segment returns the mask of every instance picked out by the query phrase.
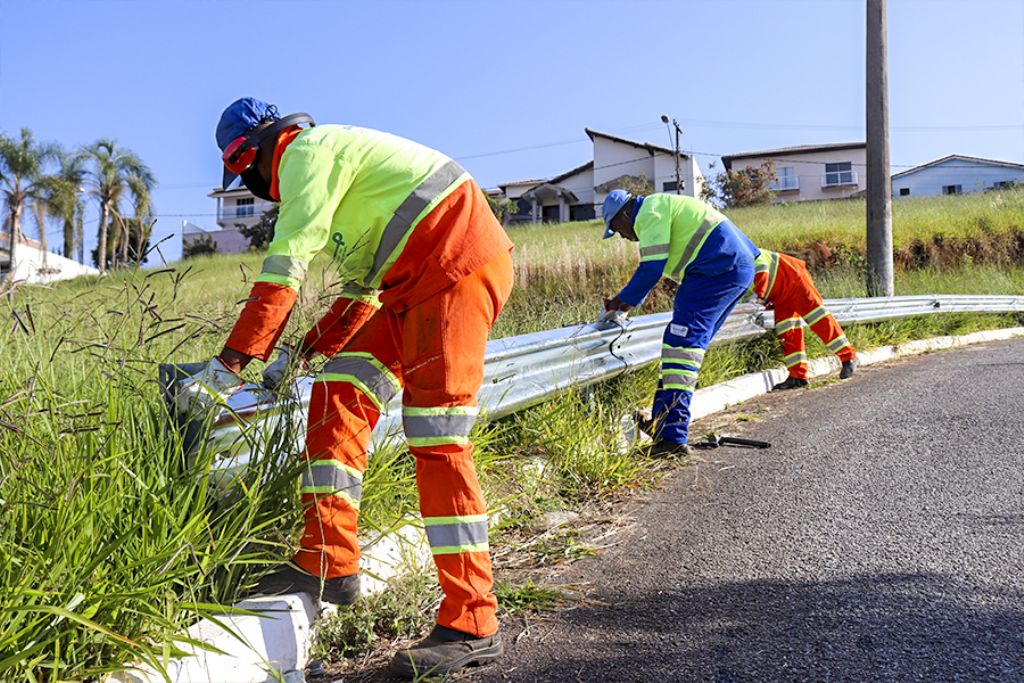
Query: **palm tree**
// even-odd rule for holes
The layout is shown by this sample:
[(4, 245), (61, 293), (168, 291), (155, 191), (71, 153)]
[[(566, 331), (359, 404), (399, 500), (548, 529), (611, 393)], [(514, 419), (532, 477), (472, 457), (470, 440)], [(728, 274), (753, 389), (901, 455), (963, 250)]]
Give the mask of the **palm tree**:
[[(29, 129), (23, 127), (19, 140), (0, 133), (0, 192), (4, 196), (6, 207), (4, 222), (9, 232), (9, 244), (10, 266), (8, 278), (13, 278), (16, 264), (16, 253), (21, 234), (21, 222), (25, 209), (29, 207), (41, 196), (45, 182), (43, 169), (48, 161), (56, 156), (56, 148), (50, 144), (37, 143)], [(41, 230), (45, 240), (45, 224)]]
[[(128, 240), (126, 223), (121, 216), (122, 202), (129, 193), (137, 206), (141, 198), (148, 206), (148, 197), (156, 182), (149, 168), (130, 150), (119, 148), (114, 139), (101, 139), (92, 145), (82, 150), (79, 155), (86, 165), (83, 182), (89, 194), (98, 201), (100, 217), (98, 232), (97, 266), (103, 273), (107, 268), (108, 230), (113, 223), (121, 229), (122, 254), (126, 257)], [(112, 254), (112, 261), (116, 262), (116, 254)]]
[(84, 203), (81, 197), (81, 185), (84, 175), (84, 164), (82, 158), (75, 154), (67, 154), (62, 152), (58, 156), (60, 166), (59, 171), (45, 180), (43, 202), (49, 216), (61, 222), (63, 234), (63, 255), (67, 258), (74, 258), (74, 248), (77, 240), (81, 239), (81, 232), (84, 210)]

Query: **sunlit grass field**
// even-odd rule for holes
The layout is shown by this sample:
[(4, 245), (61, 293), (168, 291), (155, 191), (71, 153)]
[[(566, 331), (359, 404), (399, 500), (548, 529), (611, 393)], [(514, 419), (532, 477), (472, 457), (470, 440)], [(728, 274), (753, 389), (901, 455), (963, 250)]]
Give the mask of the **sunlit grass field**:
[[(45, 287), (21, 287), (4, 298), (0, 346), (6, 366), (0, 376), (0, 681), (92, 680), (128, 661), (160, 662), (173, 654), (184, 625), (228, 602), (267, 564), (288, 556), (299, 520), (295, 454), (286, 453), (287, 433), (271, 435), (245, 476), (227, 489), (211, 489), (205, 475), (214, 453), (187, 459), (170, 430), (155, 382), (157, 363), (202, 360), (219, 351), (261, 264), (260, 254), (208, 257)], [(618, 452), (614, 427), (619, 416), (649, 399), (654, 376), (649, 370), (602, 386), (584, 402), (574, 394), (477, 430), (478, 464), (490, 504), (504, 512), (493, 539), (499, 559), (509, 534), (543, 510), (577, 506), (649, 480), (649, 469), (638, 454)], [(603, 299), (621, 288), (636, 264), (635, 246), (618, 239), (602, 241), (598, 223), (512, 228), (518, 284), (492, 336), (499, 337), (594, 320)], [(865, 288), (855, 258), (863, 249), (863, 201), (846, 201), (730, 211), (728, 216), (762, 247), (798, 253), (820, 243), (852, 255), (815, 272), (816, 281), (825, 296), (861, 296)], [(894, 203), (896, 251), (944, 240), (970, 240), (993, 249), (1024, 227), (1024, 191)], [(977, 248), (925, 268), (898, 269), (897, 293), (1024, 293), (1024, 266)], [(376, 455), (367, 474), (362, 512), (366, 529), (385, 529), (416, 510), (412, 459), (397, 450)], [(1020, 323), (1014, 316), (937, 316), (854, 327), (848, 335), (859, 346)], [(701, 375), (702, 386), (780, 361), (778, 349), (771, 339), (712, 349)], [(314, 264), (285, 337), (297, 338), (326, 309), (339, 283), (326, 263)], [(671, 289), (662, 286), (640, 313), (668, 309)], [(524, 471), (525, 456), (545, 456), (551, 464), (540, 477)], [(373, 611), (360, 613), (363, 635), (375, 632)], [(812, 355), (825, 352), (812, 340)], [(257, 379), (259, 362), (248, 374)]]

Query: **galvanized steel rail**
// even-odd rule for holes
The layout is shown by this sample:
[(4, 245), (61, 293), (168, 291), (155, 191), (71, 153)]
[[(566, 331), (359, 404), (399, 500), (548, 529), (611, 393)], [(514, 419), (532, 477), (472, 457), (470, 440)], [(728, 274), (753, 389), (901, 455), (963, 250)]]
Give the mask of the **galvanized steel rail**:
[[(478, 396), (483, 419), (496, 419), (541, 402), (569, 387), (596, 383), (655, 362), (660, 358), (662, 334), (672, 314), (662, 313), (636, 317), (625, 324), (583, 325), (494, 340), (487, 344), (484, 382)], [(251, 445), (260, 442), (260, 433), (275, 426), (283, 418), (303, 427), (314, 378), (306, 376), (295, 381), (290, 398), (283, 400), (253, 385), (231, 397), (227, 410), (217, 417), (210, 438), (212, 446), (225, 454), (224, 467), (229, 470), (245, 465)], [(995, 313), (1024, 312), (1024, 296), (989, 296), (943, 295), (829, 299), (824, 303), (840, 323), (859, 323), (938, 313)], [(713, 340), (715, 344), (755, 338), (773, 329), (774, 321), (772, 312), (753, 305), (739, 305)], [(375, 442), (398, 437), (401, 431), (401, 395), (393, 401), (374, 432)], [(302, 448), (303, 436), (301, 427), (296, 433), (295, 450)]]

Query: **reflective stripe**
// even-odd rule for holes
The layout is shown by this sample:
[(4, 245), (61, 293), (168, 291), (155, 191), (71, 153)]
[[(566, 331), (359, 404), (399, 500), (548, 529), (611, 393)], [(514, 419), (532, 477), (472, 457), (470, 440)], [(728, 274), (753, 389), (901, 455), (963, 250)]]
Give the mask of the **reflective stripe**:
[(680, 261), (673, 272), (672, 278), (678, 281), (685, 268), (692, 259), (696, 256), (699, 249), (705, 239), (718, 224), (709, 219), (704, 221), (698, 229), (691, 237), (684, 250)]
[(378, 410), (383, 412), (387, 405), (401, 390), (401, 384), (396, 376), (368, 353), (349, 353), (341, 352), (326, 364), (323, 372), (316, 378), (316, 382), (348, 382), (353, 384), (363, 392), (374, 403)]
[(779, 256), (777, 252), (769, 252), (769, 263), (767, 283), (764, 296), (763, 298), (768, 300), (774, 286), (777, 274), (779, 262)]
[(423, 519), (429, 543), (434, 555), (452, 554), (485, 551), (489, 550), (488, 537), (488, 518), (487, 514), (475, 515), (440, 517), (424, 517)]
[(478, 408), (466, 406), (434, 408), (403, 407), (403, 426), (408, 443), (413, 446), (427, 446), (447, 444), (465, 444), (476, 420)]
[(426, 531), (429, 543), (435, 554), (450, 554), (458, 552), (464, 552), (463, 548), (482, 549), (488, 549), (488, 525), (486, 521), (480, 522), (443, 525), (427, 526)]
[(814, 324), (829, 315), (829, 311), (822, 305), (817, 307), (809, 313), (803, 316), (804, 319), (809, 326)]
[(666, 256), (669, 252), (669, 244), (661, 244), (641, 248), (639, 252), (641, 260), (647, 257), (654, 256)]
[(669, 359), (689, 361), (699, 366), (702, 362), (705, 354), (705, 350), (698, 348), (686, 347), (680, 348), (667, 345), (663, 345), (662, 356), (663, 361)]
[(379, 297), (379, 291), (371, 288), (365, 288), (353, 283), (347, 283), (344, 287), (339, 297), (363, 302), (380, 309), (381, 303)]
[(698, 373), (694, 371), (677, 369), (663, 369), (662, 374), (662, 387), (668, 389), (679, 389), (691, 391), (696, 387), (697, 381)]
[(304, 494), (324, 494), (342, 498), (358, 509), (361, 496), (362, 474), (354, 468), (333, 460), (312, 461), (303, 473), (300, 492)]
[(271, 255), (264, 258), (261, 274), (272, 274), (282, 276), (294, 280), (301, 281), (305, 277), (308, 265), (304, 260), (284, 255)]
[(800, 317), (792, 317), (776, 323), (775, 327), (775, 331), (777, 335), (793, 329), (801, 328), (802, 324)]
[(850, 345), (845, 335), (841, 335), (841, 336), (828, 343), (827, 346), (831, 351), (836, 352), (845, 347)]
[(418, 217), (438, 195), (451, 186), (467, 172), (455, 161), (448, 161), (420, 183), (395, 211), (393, 216), (384, 229), (374, 258), (373, 265), (365, 281), (372, 284), (393, 253), (409, 233)]
[(802, 351), (796, 352), (784, 356), (784, 362), (787, 368), (791, 367), (798, 364), (807, 362), (807, 357), (805, 352)]

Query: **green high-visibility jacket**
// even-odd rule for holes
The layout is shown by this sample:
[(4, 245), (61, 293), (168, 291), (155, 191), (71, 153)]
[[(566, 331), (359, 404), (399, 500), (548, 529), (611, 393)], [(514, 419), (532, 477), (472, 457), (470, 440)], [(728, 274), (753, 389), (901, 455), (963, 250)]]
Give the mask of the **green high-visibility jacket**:
[(446, 155), (404, 138), (375, 130), (343, 125), (321, 125), (300, 132), (283, 152), (278, 169), (278, 183), (282, 200), (272, 242), (257, 281), (274, 283), (297, 289), (313, 257), (324, 249), (332, 257), (343, 280), (370, 290), (378, 289), (390, 266), (397, 260), (414, 228), (426, 214), (471, 176)]
[(724, 220), (725, 216), (707, 204), (695, 198), (680, 195), (662, 194), (653, 194), (644, 198), (635, 220), (634, 229), (639, 239), (640, 262), (667, 259), (662, 275), (677, 282), (681, 281), (686, 268), (697, 256), (710, 233)]

